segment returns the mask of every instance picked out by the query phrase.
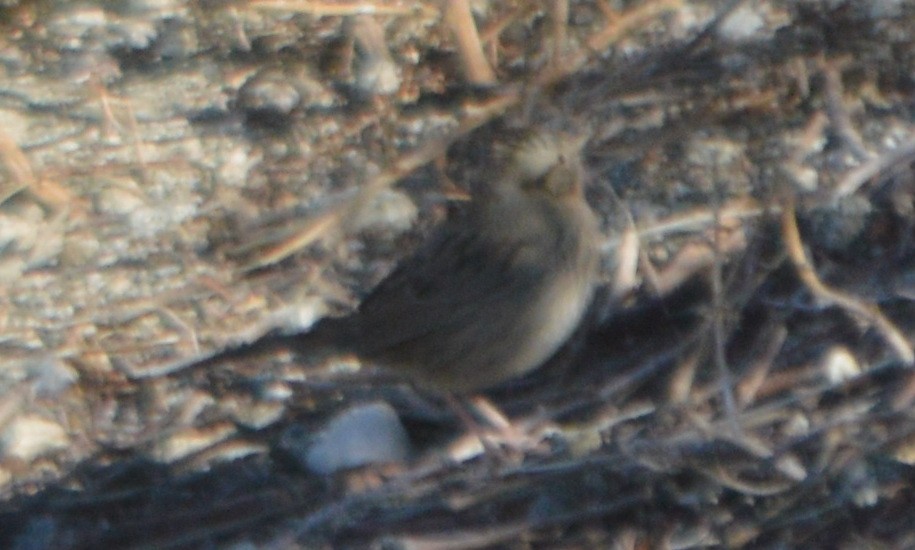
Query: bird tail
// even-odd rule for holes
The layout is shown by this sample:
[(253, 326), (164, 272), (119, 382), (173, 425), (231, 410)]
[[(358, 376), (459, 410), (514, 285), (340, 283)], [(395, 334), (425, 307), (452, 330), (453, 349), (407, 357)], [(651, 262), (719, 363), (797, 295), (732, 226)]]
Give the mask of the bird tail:
[(185, 374), (191, 371), (209, 368), (231, 362), (248, 361), (266, 358), (279, 352), (292, 352), (298, 355), (312, 355), (319, 351), (324, 352), (340, 348), (337, 319), (326, 319), (320, 321), (308, 331), (288, 332), (281, 329), (273, 329), (251, 341), (234, 344), (209, 355), (184, 360), (159, 367), (145, 369), (141, 372), (128, 373), (128, 377), (135, 380)]

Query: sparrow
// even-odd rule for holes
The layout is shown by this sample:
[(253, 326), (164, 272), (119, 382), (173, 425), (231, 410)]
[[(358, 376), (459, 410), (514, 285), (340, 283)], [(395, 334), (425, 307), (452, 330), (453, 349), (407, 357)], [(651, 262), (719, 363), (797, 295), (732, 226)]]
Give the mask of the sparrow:
[(598, 276), (600, 235), (597, 218), (584, 197), (584, 170), (580, 156), (583, 138), (551, 130), (535, 130), (499, 154), (501, 169), (465, 206), (465, 210), (443, 222), (424, 243), (376, 286), (353, 313), (340, 317), (322, 319), (306, 332), (282, 334), (271, 332), (254, 341), (199, 360), (197, 366), (257, 355), (281, 348), (305, 355), (323, 347), (356, 354), (364, 361), (401, 374), (420, 387), (458, 395), (490, 388), (529, 372), (546, 362), (572, 336), (590, 305)]

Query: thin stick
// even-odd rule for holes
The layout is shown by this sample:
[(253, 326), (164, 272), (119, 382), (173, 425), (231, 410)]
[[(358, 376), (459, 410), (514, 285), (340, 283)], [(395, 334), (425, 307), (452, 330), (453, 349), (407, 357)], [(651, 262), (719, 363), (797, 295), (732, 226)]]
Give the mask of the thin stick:
[(725, 411), (735, 434), (740, 433), (740, 426), (737, 420), (737, 410), (734, 389), (733, 377), (728, 364), (725, 349), (726, 345), (725, 324), (725, 307), (722, 256), (722, 238), (721, 234), (722, 220), (720, 198), (719, 193), (715, 193), (715, 204), (713, 208), (714, 220), (712, 271), (711, 277), (713, 310), (712, 315), (712, 334), (714, 353), (713, 357), (718, 372), (721, 391)]
[(809, 260), (806, 256), (797, 225), (794, 204), (790, 201), (782, 209), (782, 236), (790, 259), (802, 281), (816, 298), (827, 305), (835, 305), (873, 326), (890, 346), (902, 362), (907, 365), (915, 364), (915, 352), (911, 344), (896, 326), (881, 312), (877, 306), (835, 289), (829, 287), (820, 280)]
[(915, 156), (915, 133), (911, 137), (894, 150), (878, 156), (871, 158), (856, 168), (848, 172), (837, 184), (832, 194), (832, 198), (836, 200), (852, 194), (869, 180), (893, 166), (911, 159)]
[(448, 0), (444, 20), (454, 35), (458, 52), (467, 78), (471, 83), (479, 85), (491, 85), (496, 83), (495, 73), (484, 55), (481, 40), (474, 21), (467, 0)]

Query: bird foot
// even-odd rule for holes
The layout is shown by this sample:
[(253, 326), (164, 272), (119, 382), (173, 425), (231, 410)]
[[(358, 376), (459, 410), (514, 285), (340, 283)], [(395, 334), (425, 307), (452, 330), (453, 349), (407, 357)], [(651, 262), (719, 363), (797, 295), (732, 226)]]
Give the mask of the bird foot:
[[(465, 404), (449, 399), (456, 413), (468, 429), (468, 433), (449, 444), (448, 455), (455, 461), (463, 462), (484, 454), (493, 458), (502, 465), (520, 463), (526, 455), (544, 451), (545, 440), (551, 431), (546, 423), (539, 421), (512, 422), (490, 401), (482, 397), (473, 397)], [(474, 412), (484, 420), (487, 426), (482, 426), (468, 410), (468, 406), (473, 408)]]

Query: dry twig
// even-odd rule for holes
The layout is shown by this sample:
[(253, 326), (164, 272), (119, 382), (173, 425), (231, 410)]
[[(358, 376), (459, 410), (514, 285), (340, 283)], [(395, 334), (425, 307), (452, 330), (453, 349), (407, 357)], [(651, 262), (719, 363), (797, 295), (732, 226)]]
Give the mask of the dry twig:
[(806, 255), (797, 225), (794, 205), (790, 203), (782, 208), (782, 235), (788, 255), (801, 280), (818, 300), (825, 305), (835, 305), (875, 328), (894, 351), (900, 361), (911, 366), (915, 360), (915, 350), (901, 331), (874, 305), (838, 290), (829, 287), (820, 280)]
[(479, 35), (468, 4), (467, 0), (450, 0), (446, 5), (444, 19), (454, 35), (459, 55), (467, 78), (472, 84), (481, 85), (491, 85), (496, 83), (495, 73), (485, 57)]

